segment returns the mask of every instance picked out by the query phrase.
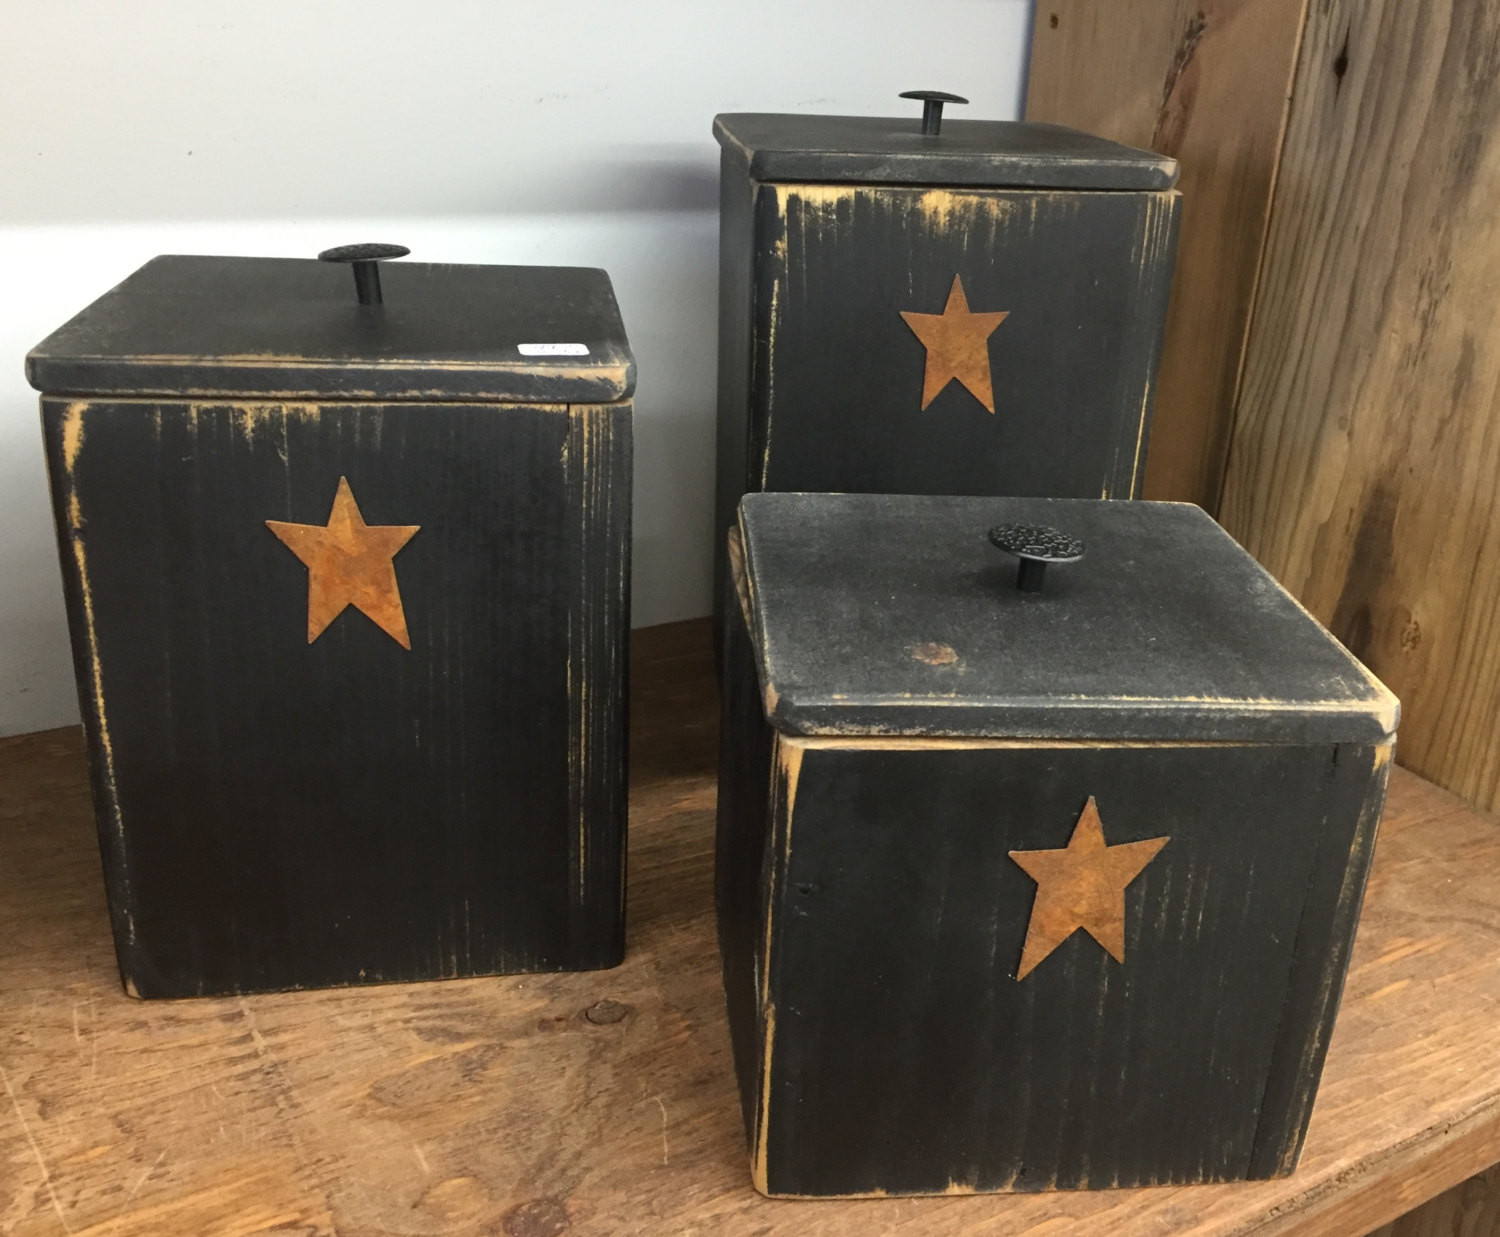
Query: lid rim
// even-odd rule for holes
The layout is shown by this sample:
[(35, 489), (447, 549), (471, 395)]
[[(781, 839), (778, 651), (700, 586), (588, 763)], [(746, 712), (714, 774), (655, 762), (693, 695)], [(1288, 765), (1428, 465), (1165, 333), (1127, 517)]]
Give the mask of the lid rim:
[[(885, 727), (876, 720), (881, 709), (911, 705), (912, 701), (856, 701), (801, 697), (794, 691), (780, 692), (766, 720), (780, 733), (791, 736), (855, 739), (931, 739), (984, 742), (1065, 741), (1083, 743), (1148, 743), (1172, 746), (1207, 742), (1231, 745), (1313, 745), (1327, 743), (1382, 743), (1394, 740), (1400, 715), (1397, 702), (1371, 699), (1367, 710), (1342, 705), (1333, 709), (1300, 702), (1269, 702), (1258, 708), (1250, 701), (1205, 708), (1169, 707), (1139, 700), (1112, 706), (1103, 697), (1072, 705), (1065, 701), (1039, 700), (1034, 704), (986, 704), (971, 699), (954, 703), (969, 712), (966, 728), (944, 727), (925, 715), (921, 727)], [(943, 702), (935, 698), (922, 704), (939, 710)], [(1116, 728), (1102, 723), (1108, 719), (1126, 723)]]
[[(1393, 741), (1400, 719), (1400, 701), (1200, 508), (1190, 504), (1048, 498), (786, 493), (750, 493), (739, 506), (745, 588), (764, 716), (783, 735), (848, 739), (927, 738), (965, 742), (1032, 741), (1279, 744), (1381, 744)], [(996, 518), (1068, 527), (1100, 551), (1050, 588), (1031, 595), (1014, 592), (1007, 572), (991, 565), (983, 528)]]
[[(496, 364), (441, 370), (442, 384), (424, 388), (411, 380), (433, 370), (418, 363), (374, 362), (349, 365), (333, 374), (314, 362), (255, 363), (217, 359), (205, 364), (195, 377), (213, 379), (222, 374), (226, 381), (169, 382), (163, 372), (175, 364), (185, 369), (196, 362), (190, 358), (175, 362), (159, 359), (120, 371), (122, 365), (110, 358), (58, 358), (32, 353), (26, 357), (26, 376), (31, 387), (48, 396), (186, 398), (207, 397), (252, 400), (270, 398), (411, 401), (587, 403), (617, 402), (633, 397), (636, 380), (635, 362), (593, 368), (567, 377), (555, 367)], [(327, 381), (274, 385), (271, 379), (293, 374), (303, 377), (326, 375)], [(258, 373), (266, 376), (264, 383), (247, 380)]]
[(1056, 125), (1021, 121), (989, 121), (956, 118), (946, 123), (940, 136), (923, 136), (910, 118), (759, 113), (727, 113), (716, 116), (712, 130), (721, 147), (737, 151), (753, 179), (789, 183), (856, 183), (1145, 192), (1169, 190), (1176, 184), (1178, 167), (1176, 159)]
[(619, 402), (633, 394), (636, 370), (608, 273), (596, 268), (405, 262), (386, 267), (385, 305), (363, 306), (345, 291), (341, 269), (316, 259), (161, 254), (75, 314), (27, 353), (25, 371), (29, 385), (46, 394), (70, 393), (100, 397), (285, 399), (359, 398), (389, 401), (483, 401), (563, 404)]

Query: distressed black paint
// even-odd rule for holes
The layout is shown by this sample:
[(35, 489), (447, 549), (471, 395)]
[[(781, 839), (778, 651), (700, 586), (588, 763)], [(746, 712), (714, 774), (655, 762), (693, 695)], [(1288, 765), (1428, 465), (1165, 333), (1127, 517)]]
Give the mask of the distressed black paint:
[(844, 182), (1065, 189), (1150, 191), (1172, 188), (1178, 171), (1174, 159), (1060, 126), (1042, 123), (945, 118), (939, 135), (923, 134), (921, 114), (914, 111), (908, 115), (892, 117), (741, 113), (717, 116), (713, 132), (722, 145), (742, 153), (752, 178), (763, 181)]
[[(141, 996), (182, 996), (615, 965), (622, 954), (631, 404), (464, 402), (472, 374), (518, 341), (498, 336), (452, 379), (432, 360), (420, 379), (446, 398), (414, 401), (124, 398), (114, 395), (42, 399), (43, 419), (71, 627), (119, 962), (129, 990)], [(368, 524), (421, 526), (392, 560), (411, 644), (409, 651), (352, 605), (308, 642), (308, 571), (265, 522), (324, 525), (343, 477)], [(131, 376), (181, 334), (232, 335), (238, 313), (172, 330), (163, 300), (135, 320), (118, 290), (41, 349), (43, 373)], [(361, 312), (337, 266), (271, 262), (260, 315), (273, 313), (271, 289), (293, 297), (311, 268), (336, 278), (339, 311)], [(591, 323), (588, 305), (575, 304), (575, 321), (629, 360), (618, 320)], [(352, 382), (365, 382), (382, 358), (346, 356)], [(234, 366), (209, 356), (193, 371), (225, 380)], [(337, 387), (335, 362), (324, 356), (319, 382)]]
[[(851, 733), (1129, 740), (1379, 741), (1395, 728), (1396, 699), (1201, 509), (1188, 504), (1083, 500), (917, 496), (756, 494), (745, 496), (741, 510), (745, 557), (753, 571), (762, 674), (774, 701), (773, 720), (788, 733), (834, 735)], [(1017, 590), (1015, 561), (991, 544), (987, 530), (997, 523), (1049, 525), (1086, 544), (1082, 559), (1050, 567), (1040, 592)], [(954, 660), (935, 664), (913, 654), (927, 643), (949, 647)]]
[[(1343, 982), (1389, 768), (1396, 703), (1201, 514), (1177, 505), (811, 495), (749, 497), (738, 530), (744, 567), (727, 614), (717, 885), (725, 985), (755, 1182), (768, 1194), (817, 1195), (1091, 1188), (1260, 1178), (1292, 1170), (1300, 1151)], [(1095, 797), (1107, 843), (1170, 839), (1126, 890), (1124, 963), (1079, 930), (1020, 981), (1015, 978), (1037, 887), (1008, 852), (1064, 847), (1089, 796)], [(973, 568), (961, 540), (969, 524), (980, 555), (997, 501), (1006, 518), (1063, 525), (1071, 508), (1090, 547), (1026, 634), (989, 621), (976, 589), (1027, 607), (1038, 601)], [(1275, 718), (1169, 695), (1219, 664), (1245, 700), (1280, 706)], [(1246, 599), (1239, 625), (1211, 618), (1214, 594)], [(1112, 601), (1101, 609), (1082, 573), (1102, 574)]]
[[(136, 395), (272, 395), (280, 397), (604, 403), (627, 397), (634, 387), (634, 365), (608, 276), (602, 270), (390, 262), (382, 266), (384, 304), (359, 305), (344, 267), (315, 260), (165, 255), (152, 260), (33, 349), (27, 359), (28, 378), (40, 391)], [(582, 356), (524, 356), (517, 345), (571, 343), (588, 348)]]
[[(1172, 160), (1052, 127), (952, 121), (938, 138), (922, 138), (918, 122), (867, 118), (723, 116), (714, 129), (722, 145), (717, 544), (719, 581), (724, 582), (722, 544), (741, 493), (764, 490), (1133, 498), (1143, 479), (1150, 406), (1175, 250), (1178, 204)], [(941, 314), (957, 275), (971, 311), (1008, 315), (987, 339), (995, 412), (954, 380), (923, 409), (924, 347), (900, 314)]]

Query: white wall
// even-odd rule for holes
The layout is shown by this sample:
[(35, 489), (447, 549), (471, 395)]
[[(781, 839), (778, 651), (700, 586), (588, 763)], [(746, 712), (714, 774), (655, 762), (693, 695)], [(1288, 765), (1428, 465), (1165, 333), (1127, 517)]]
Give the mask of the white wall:
[(637, 361), (634, 623), (638, 626), (708, 613), (715, 359), (717, 151), (709, 130), (715, 112), (745, 110), (916, 115), (919, 105), (894, 97), (904, 88), (952, 89), (973, 101), (949, 114), (1004, 119), (1019, 114), (1030, 0), (633, 0), (565, 0), (525, 5), (495, 0), (144, 0), (4, 0), (0, 7), (0, 579), (0, 735), (71, 723), (77, 716), (35, 405), (21, 368), (29, 347), (148, 258), (160, 252), (304, 255), (350, 240), (392, 240), (412, 247), (414, 260), (597, 265), (611, 271)]

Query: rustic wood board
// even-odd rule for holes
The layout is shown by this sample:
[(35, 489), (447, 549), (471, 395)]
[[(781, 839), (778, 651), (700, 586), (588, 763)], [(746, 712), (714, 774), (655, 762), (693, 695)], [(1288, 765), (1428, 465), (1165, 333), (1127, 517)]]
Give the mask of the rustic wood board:
[(1326, 0), (1311, 10), (1300, 63), (1257, 309), (1246, 362), (1221, 515), (1228, 529), (1402, 698), (1400, 757), (1402, 764), (1484, 806), (1500, 806), (1500, 412), (1500, 214), (1500, 4), (1492, 0), (1442, 0), (1416, 5), (1386, 0)]
[(1301, 1170), (1288, 1179), (1244, 1185), (1071, 1194), (823, 1203), (768, 1202), (751, 1190), (719, 987), (711, 902), (715, 731), (707, 623), (636, 633), (629, 949), (617, 971), (165, 1003), (126, 998), (114, 969), (78, 733), (66, 730), (0, 742), (0, 1232), (26, 1237), (48, 1234), (496, 1235), (857, 1233), (948, 1234), (1089, 1231), (1117, 1233), (1358, 1233), (1377, 1226), (1500, 1159), (1500, 1068), (1494, 1051), (1496, 1002), (1500, 1000), (1500, 824), (1404, 772), (1395, 775), (1359, 939)]
[(1028, 83), (1027, 119), (1060, 123), (1178, 158), (1184, 210), (1146, 470), (1144, 497), (1196, 502), (1213, 511), (1218, 498), (1240, 367), (1286, 116), (1288, 87), (1296, 58), (1305, 0), (1047, 0), (1037, 6)]
[(1500, 1165), (1464, 1182), (1399, 1219), (1376, 1230), (1368, 1237), (1491, 1237), (1500, 1230)]

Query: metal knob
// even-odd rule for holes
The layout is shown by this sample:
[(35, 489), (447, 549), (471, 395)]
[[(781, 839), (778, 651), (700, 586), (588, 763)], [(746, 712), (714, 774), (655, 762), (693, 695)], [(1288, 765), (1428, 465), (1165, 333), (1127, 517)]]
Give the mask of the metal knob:
[(966, 98), (942, 91), (919, 91), (902, 92), (899, 97), (904, 98), (922, 100), (924, 104), (921, 132), (925, 135), (934, 136), (939, 134), (941, 127), (943, 106), (945, 102), (964, 104), (969, 102)]
[(1075, 562), (1084, 555), (1084, 547), (1081, 541), (1049, 526), (1006, 524), (989, 529), (989, 540), (999, 549), (1020, 559), (1015, 584), (1020, 591), (1035, 592), (1040, 590), (1048, 564)]
[(365, 243), (340, 246), (322, 251), (318, 256), (321, 261), (347, 263), (352, 265), (358, 300), (361, 305), (383, 304), (377, 263), (382, 260), (403, 257), (411, 252), (407, 247), (393, 244)]

